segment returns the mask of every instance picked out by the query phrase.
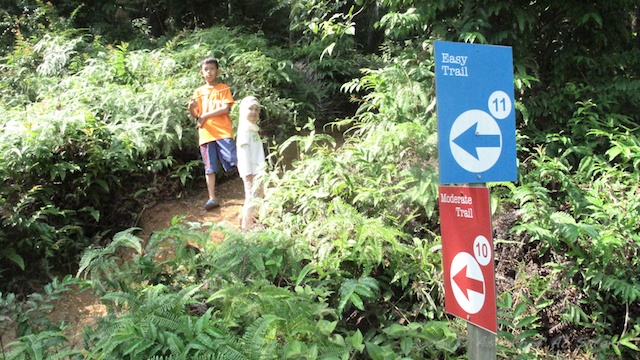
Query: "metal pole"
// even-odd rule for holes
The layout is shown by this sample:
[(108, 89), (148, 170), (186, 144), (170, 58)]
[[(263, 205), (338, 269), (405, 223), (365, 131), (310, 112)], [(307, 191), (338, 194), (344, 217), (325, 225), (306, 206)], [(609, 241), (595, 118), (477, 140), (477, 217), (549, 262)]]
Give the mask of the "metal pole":
[[(468, 335), (467, 343), (469, 360), (495, 360), (497, 356), (496, 353), (496, 335), (491, 332), (477, 326), (471, 323), (468, 323), (467, 328), (467, 337)], [(479, 183), (477, 184), (470, 184), (471, 187), (486, 187), (486, 183)]]
[(496, 335), (471, 323), (467, 323), (467, 351), (469, 360), (496, 360)]

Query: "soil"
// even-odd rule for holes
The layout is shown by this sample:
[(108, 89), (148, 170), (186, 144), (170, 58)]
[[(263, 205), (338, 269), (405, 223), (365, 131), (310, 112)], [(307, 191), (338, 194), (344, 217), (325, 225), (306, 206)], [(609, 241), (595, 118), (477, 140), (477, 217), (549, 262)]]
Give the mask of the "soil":
[[(216, 194), (222, 206), (207, 212), (203, 207), (208, 199), (206, 187), (204, 181), (194, 189), (183, 192), (177, 198), (158, 202), (148, 207), (142, 212), (139, 227), (143, 229), (137, 236), (146, 239), (155, 231), (171, 226), (172, 219), (177, 216), (184, 216), (184, 222), (225, 222), (229, 227), (239, 228), (239, 217), (244, 199), (243, 181), (236, 175), (217, 180)], [(212, 236), (212, 241), (218, 242), (223, 240), (223, 235), (215, 232)]]
[[(172, 219), (177, 216), (185, 216), (183, 221), (192, 222), (225, 222), (227, 227), (239, 229), (239, 217), (244, 199), (243, 181), (237, 176), (219, 179), (216, 191), (221, 207), (207, 212), (203, 207), (208, 198), (204, 180), (193, 189), (183, 191), (177, 198), (159, 201), (146, 207), (142, 213), (138, 226), (143, 230), (135, 235), (145, 240), (155, 231), (167, 228), (172, 225)], [(106, 307), (101, 303), (100, 298), (88, 290), (82, 292), (73, 287), (64, 297), (54, 303), (54, 307), (48, 316), (53, 323), (65, 322), (68, 326), (65, 331), (71, 343), (81, 348), (83, 340), (83, 328), (94, 324), (97, 318), (106, 315)], [(16, 335), (8, 332), (2, 335), (2, 344), (8, 344)], [(224, 239), (223, 234), (219, 232), (214, 232), (210, 241), (219, 242)]]

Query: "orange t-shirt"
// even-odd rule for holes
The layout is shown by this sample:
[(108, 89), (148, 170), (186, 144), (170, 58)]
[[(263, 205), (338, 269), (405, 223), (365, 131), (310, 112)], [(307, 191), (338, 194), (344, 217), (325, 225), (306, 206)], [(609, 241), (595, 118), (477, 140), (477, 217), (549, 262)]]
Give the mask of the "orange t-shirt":
[[(219, 83), (213, 86), (205, 85), (198, 88), (194, 91), (193, 97), (197, 103), (201, 115), (217, 109), (223, 104), (227, 103), (231, 107), (234, 103), (231, 91), (227, 84)], [(228, 112), (226, 114), (207, 118), (202, 127), (198, 129), (199, 143), (201, 145), (205, 143), (221, 139), (229, 138), (233, 138), (232, 123)]]

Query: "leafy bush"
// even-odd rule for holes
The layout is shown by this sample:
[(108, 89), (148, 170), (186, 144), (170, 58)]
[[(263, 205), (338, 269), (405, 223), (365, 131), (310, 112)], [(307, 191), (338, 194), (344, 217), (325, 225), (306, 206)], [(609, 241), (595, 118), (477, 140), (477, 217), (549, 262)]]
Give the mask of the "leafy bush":
[(61, 281), (55, 280), (43, 287), (42, 293), (31, 293), (25, 301), (13, 294), (0, 294), (0, 334), (3, 340), (8, 333), (15, 332), (15, 338), (19, 339), (8, 344), (2, 343), (2, 350), (3, 358), (44, 358), (53, 359), (76, 355), (80, 353), (80, 349), (74, 349), (62, 332), (66, 325), (64, 323), (54, 324), (44, 315), (53, 309), (54, 302), (59, 300), (71, 290), (71, 286), (78, 283), (72, 276), (67, 276)]
[[(98, 62), (57, 83), (43, 82), (49, 86), (41, 91), (42, 100), (29, 105), (26, 111), (12, 109), (7, 111), (0, 149), (2, 164), (3, 231), (1, 240), (4, 247), (15, 250), (10, 258), (24, 270), (39, 270), (35, 265), (42, 259), (51, 262), (50, 266), (68, 265), (92, 241), (117, 226), (131, 225), (135, 222), (136, 194), (149, 188), (138, 179), (154, 175), (172, 164), (171, 153), (181, 145), (181, 128), (184, 117), (176, 108), (177, 99), (173, 98), (165, 111), (154, 111), (156, 101), (151, 93), (137, 92), (128, 84), (113, 87), (106, 92), (103, 73), (98, 71), (102, 64)], [(30, 74), (34, 79), (56, 78), (43, 69)], [(35, 47), (44, 51), (43, 58), (47, 58), (48, 51), (57, 51), (52, 47)], [(123, 50), (114, 50), (114, 56), (121, 56)], [(78, 39), (71, 39), (70, 44), (79, 44)]]
[[(102, 295), (110, 313), (100, 321), (94, 330), (87, 330), (87, 358), (114, 357), (122, 358), (183, 357), (193, 358), (217, 356), (225, 358), (343, 358), (366, 352), (374, 358), (395, 348), (397, 339), (402, 338), (402, 350), (406, 356), (421, 357), (455, 352), (458, 348), (456, 337), (445, 323), (430, 321), (408, 325), (404, 331), (393, 326), (384, 329), (398, 318), (385, 319), (377, 308), (394, 306), (399, 311), (407, 299), (396, 299), (390, 283), (391, 275), (377, 275), (375, 279), (356, 270), (369, 266), (367, 261), (356, 254), (336, 253), (332, 258), (339, 263), (341, 257), (353, 263), (349, 268), (333, 269), (325, 264), (329, 259), (316, 259), (314, 252), (329, 253), (330, 244), (311, 245), (303, 238), (296, 240), (276, 229), (248, 234), (236, 233), (220, 225), (202, 224), (182, 224), (177, 217), (172, 227), (154, 233), (143, 249), (142, 240), (133, 235), (134, 228), (117, 234), (108, 246), (91, 248), (83, 257), (78, 275), (87, 279), (87, 284)], [(387, 257), (397, 259), (407, 257), (406, 264), (414, 264), (412, 248), (397, 246), (388, 251)], [(219, 244), (211, 243), (205, 226), (212, 231), (224, 231), (227, 240)], [(132, 253), (131, 261), (123, 263), (120, 258), (121, 253)], [(370, 322), (378, 316), (380, 325)], [(412, 267), (412, 271), (421, 271), (420, 267)]]
[[(87, 252), (82, 262), (81, 274), (90, 274), (91, 284), (97, 289), (107, 290), (104, 300), (112, 304), (110, 313), (90, 335), (91, 351), (89, 357), (111, 356), (129, 358), (164, 356), (192, 357), (217, 355), (226, 358), (296, 358), (311, 351), (321, 354), (346, 352), (348, 348), (335, 337), (329, 337), (335, 327), (335, 322), (331, 321), (335, 314), (319, 296), (328, 296), (292, 290), (291, 274), (299, 270), (296, 252), (289, 249), (290, 242), (276, 233), (266, 233), (247, 240), (238, 234), (228, 233), (229, 240), (219, 245), (209, 243), (207, 234), (202, 232), (199, 227), (189, 228), (179, 224), (154, 234), (143, 252), (140, 239), (127, 232), (119, 234), (108, 247)], [(116, 251), (121, 246), (131, 247), (135, 254), (133, 262), (118, 267)], [(169, 251), (168, 242), (175, 246), (175, 257), (161, 256), (162, 251)], [(199, 245), (200, 251), (188, 246), (188, 241)]]

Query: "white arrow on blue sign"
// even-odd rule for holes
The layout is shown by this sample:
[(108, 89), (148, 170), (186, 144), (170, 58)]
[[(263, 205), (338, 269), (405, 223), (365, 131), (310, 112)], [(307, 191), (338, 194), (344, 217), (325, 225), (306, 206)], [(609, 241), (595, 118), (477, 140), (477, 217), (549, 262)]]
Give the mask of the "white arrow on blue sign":
[(435, 41), (435, 50), (436, 94), (437, 98), (440, 177), (440, 184), (484, 183), (517, 180), (515, 132), (515, 113), (513, 95), (513, 75), (512, 54), (511, 47)]

